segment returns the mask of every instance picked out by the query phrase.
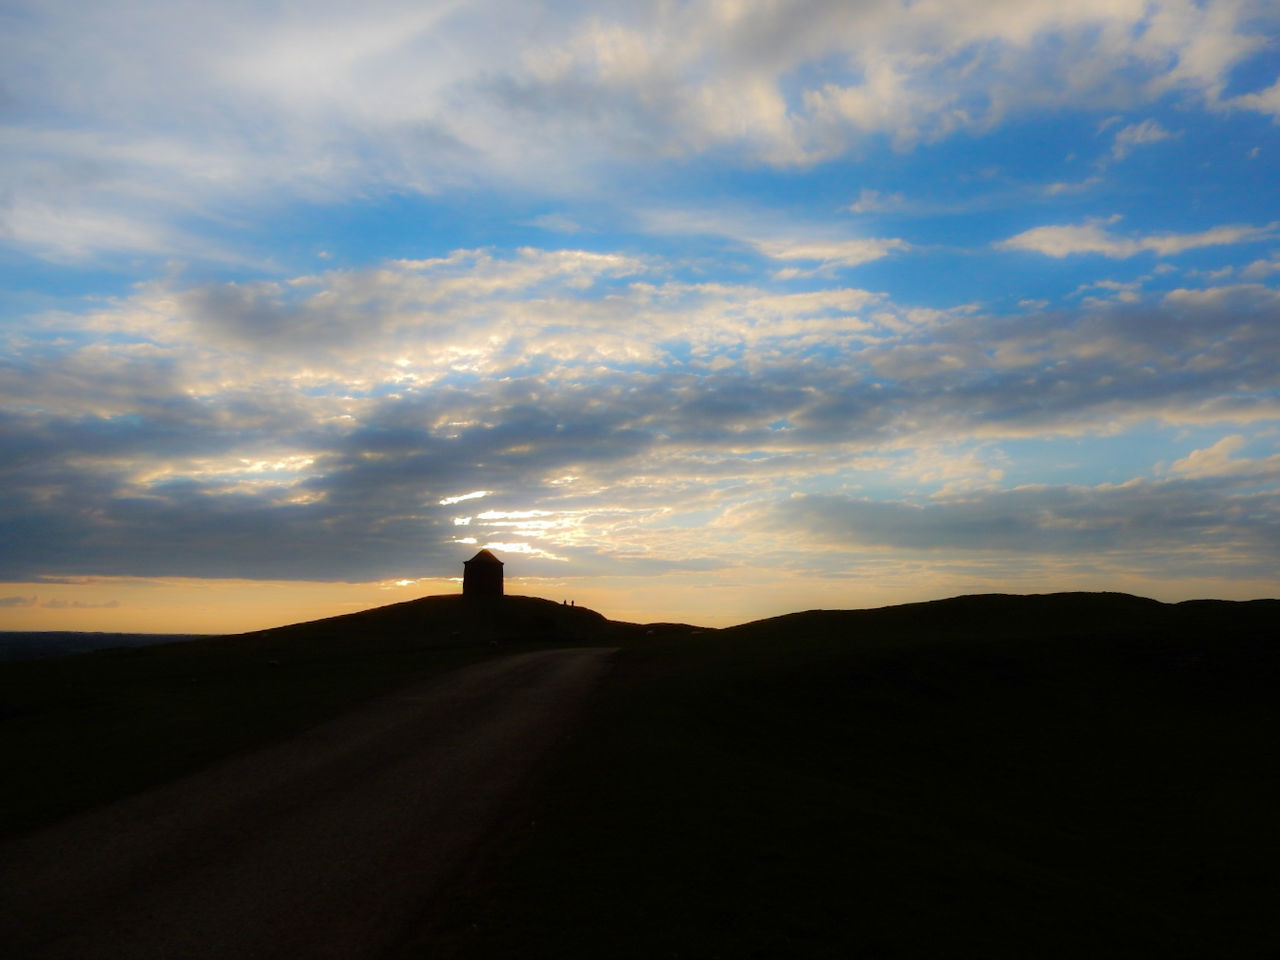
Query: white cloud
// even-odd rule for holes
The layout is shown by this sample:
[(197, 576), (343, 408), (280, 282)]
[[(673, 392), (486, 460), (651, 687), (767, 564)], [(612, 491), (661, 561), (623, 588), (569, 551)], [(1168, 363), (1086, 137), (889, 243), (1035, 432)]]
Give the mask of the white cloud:
[(1117, 160), (1122, 160), (1136, 147), (1157, 143), (1178, 135), (1171, 132), (1154, 119), (1148, 119), (1136, 124), (1129, 125), (1116, 132), (1112, 147), (1112, 157)]
[(891, 212), (903, 209), (907, 203), (902, 193), (885, 194), (880, 191), (864, 188), (855, 202), (849, 205), (848, 209), (853, 213), (862, 214)]
[(911, 249), (911, 244), (901, 238), (885, 237), (853, 237), (824, 225), (787, 222), (771, 211), (738, 208), (726, 209), (645, 209), (638, 217), (646, 229), (659, 233), (718, 236), (750, 248), (771, 259), (787, 262), (807, 262), (813, 266), (786, 268), (777, 276), (781, 279), (830, 275), (833, 270), (853, 267)]
[[(982, 133), (1016, 115), (1101, 106), (1109, 110), (1139, 108), (1174, 90), (1203, 103), (1275, 114), (1280, 86), (1220, 101), (1227, 77), (1267, 39), (1249, 4), (1130, 0), (1029, 0), (1013, 5), (985, 0), (808, 4), (802, 12), (786, 4), (559, 4), (549, 7), (484, 0), (467, 4), (374, 0), (358, 9), (326, 1), (295, 8), (250, 3), (149, 5), (107, 0), (92, 5), (18, 4), (0, 43), (9, 116), (42, 118), (38, 128), (7, 126), (0, 133), (10, 148), (0, 167), (10, 197), (9, 242), (69, 258), (102, 251), (152, 251), (182, 237), (183, 222), (236, 216), (262, 202), (443, 190), (494, 182), (553, 190), (607, 184), (607, 161), (651, 162), (730, 147), (746, 158), (782, 166), (807, 165), (883, 136), (903, 150), (963, 131)], [(1149, 120), (1119, 132), (1114, 146), (1120, 153), (1168, 132)]]
[(1280, 272), (1280, 259), (1259, 259), (1251, 262), (1240, 271), (1241, 278), (1248, 280), (1262, 280), (1274, 273)]
[(1136, 240), (1116, 237), (1105, 229), (1105, 225), (1114, 222), (1119, 218), (1113, 217), (1105, 220), (1088, 222), (1078, 225), (1046, 226), (1033, 228), (994, 244), (998, 249), (1017, 250), (1027, 250), (1059, 258), (1078, 253), (1098, 253), (1112, 257), (1129, 257), (1141, 251), (1144, 247)]
[(448, 497), (442, 499), (438, 501), (439, 505), (446, 506), (474, 499), (482, 498), (490, 494), (493, 491), (479, 490), (465, 494)]
[(1118, 221), (1118, 215), (1105, 219), (1088, 221), (1083, 224), (1035, 227), (993, 245), (998, 249), (1031, 251), (1057, 258), (1083, 253), (1095, 253), (1118, 259), (1128, 258), (1143, 252), (1150, 252), (1160, 256), (1173, 256), (1196, 248), (1254, 242), (1274, 236), (1280, 222), (1273, 222), (1261, 227), (1244, 224), (1220, 225), (1201, 232), (1180, 234), (1168, 233), (1139, 236), (1121, 236), (1105, 228)]
[[(1228, 106), (1255, 111), (1275, 117), (1280, 117), (1280, 78), (1274, 84), (1262, 90), (1238, 96), (1227, 101)], [(1259, 148), (1255, 147), (1249, 156), (1256, 156)]]
[(756, 240), (753, 245), (764, 255), (776, 260), (817, 262), (820, 268), (851, 267), (883, 258), (891, 253), (910, 249), (910, 244), (898, 238), (858, 238), (849, 240), (816, 241), (801, 241), (778, 239)]
[(1243, 458), (1232, 456), (1247, 443), (1247, 438), (1238, 433), (1224, 437), (1209, 447), (1193, 451), (1185, 457), (1174, 462), (1169, 467), (1169, 473), (1190, 478), (1228, 478), (1279, 481), (1280, 477), (1280, 454), (1259, 458)]
[(1136, 41), (1137, 48), (1150, 56), (1171, 43), (1177, 45), (1177, 58), (1148, 82), (1153, 93), (1162, 94), (1171, 90), (1199, 91), (1212, 106), (1218, 104), (1233, 65), (1243, 62), (1269, 44), (1266, 35), (1250, 27), (1259, 21), (1252, 18), (1266, 16), (1267, 6), (1256, 7), (1246, 2), (1224, 2), (1200, 4), (1181, 2), (1154, 4), (1146, 23), (1146, 33)]
[(161, 221), (157, 222), (137, 213), (103, 208), (53, 198), (18, 197), (0, 208), (0, 237), (19, 247), (30, 250), (43, 258), (55, 261), (72, 262), (89, 258), (103, 252), (187, 255), (198, 253), (209, 259), (225, 259), (227, 254), (213, 245), (182, 233)]

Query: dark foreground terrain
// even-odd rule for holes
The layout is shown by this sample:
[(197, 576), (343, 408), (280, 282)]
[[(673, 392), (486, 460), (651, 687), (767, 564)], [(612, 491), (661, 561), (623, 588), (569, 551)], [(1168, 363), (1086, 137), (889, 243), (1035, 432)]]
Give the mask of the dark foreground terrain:
[(871, 611), (808, 612), (720, 631), (615, 624), (579, 608), (516, 598), (482, 613), (444, 597), (244, 637), (0, 666), (0, 744), (13, 779), (2, 788), (6, 823), (17, 832), (111, 800), (268, 740), (283, 741), (375, 694), (526, 648), (607, 644), (622, 648), (574, 732), (518, 791), (486, 844), (433, 891), (388, 956), (547, 957), (1280, 956), (1279, 771), (1274, 755), (1280, 724), (1279, 602), (1162, 604), (1115, 594), (1063, 594), (1037, 597), (971, 597)]
[(7, 957), (158, 960), (236, 957), (353, 960), (382, 956), (417, 925), (444, 880), (464, 863), (542, 756), (572, 724), (609, 665), (611, 649), (589, 647), (516, 653), (472, 665), (375, 699), (286, 741), (225, 761), (197, 774), (1, 845), (0, 936)]
[(202, 635), (180, 634), (144, 634), (62, 631), (0, 631), (0, 661), (33, 659), (64, 656), (101, 649), (154, 645), (198, 639)]
[(500, 607), (467, 605), (457, 596), (427, 598), (334, 618), (239, 635), (152, 646), (104, 649), (69, 657), (0, 663), (0, 754), (7, 775), (0, 777), (0, 836), (39, 826), (170, 779), (266, 742), (291, 736), (376, 694), (504, 652), (557, 645), (604, 642), (640, 630), (633, 625), (611, 624), (595, 612), (530, 598), (508, 597)]

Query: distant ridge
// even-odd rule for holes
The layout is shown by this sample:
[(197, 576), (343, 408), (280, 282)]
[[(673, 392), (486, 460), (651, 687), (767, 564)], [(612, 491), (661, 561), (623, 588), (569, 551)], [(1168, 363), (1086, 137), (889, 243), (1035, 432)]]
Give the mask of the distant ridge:
[(1274, 631), (1274, 624), (1280, 621), (1280, 598), (1242, 601), (1190, 600), (1171, 604), (1119, 592), (1061, 592), (1046, 594), (975, 594), (915, 603), (860, 610), (814, 610), (782, 615), (727, 628), (728, 633), (746, 635), (784, 629), (793, 634), (829, 634), (848, 631), (896, 629), (990, 638), (1029, 635), (1044, 638), (1071, 636), (1160, 636), (1205, 629), (1234, 629), (1265, 636)]
[(456, 594), (430, 596), (335, 616), (235, 634), (154, 634), (53, 631), (0, 631), (0, 661), (32, 659), (116, 648), (148, 646), (179, 642), (242, 643), (258, 641), (356, 640), (376, 634), (380, 642), (412, 642), (431, 646), (475, 643), (616, 642), (714, 632), (745, 636), (784, 629), (796, 636), (832, 634), (889, 628), (994, 637), (1032, 632), (1038, 636), (1086, 635), (1090, 636), (1159, 634), (1206, 627), (1264, 633), (1280, 620), (1280, 599), (1233, 601), (1205, 599), (1169, 603), (1118, 592), (1059, 592), (1044, 594), (968, 594), (943, 599), (864, 609), (812, 609), (747, 622), (720, 630), (675, 622), (634, 623), (611, 620), (589, 608), (534, 597), (508, 596), (478, 602)]
[(150, 646), (201, 639), (209, 635), (169, 633), (164, 634), (66, 631), (0, 631), (0, 661), (26, 660), (69, 655), (103, 649)]
[[(992, 636), (1033, 631), (1042, 637), (1082, 632), (1095, 635), (1166, 630), (1175, 624), (1223, 622), (1264, 627), (1280, 619), (1280, 599), (1233, 601), (1207, 599), (1167, 603), (1121, 592), (1078, 592), (1038, 594), (975, 594), (866, 609), (818, 609), (796, 612), (722, 628), (720, 632), (741, 633), (807, 624), (814, 629), (851, 627), (862, 621), (869, 625), (931, 626), (948, 632), (977, 630)], [(332, 636), (350, 631), (378, 630), (385, 633), (487, 641), (552, 639), (617, 641), (640, 637), (678, 635), (714, 629), (676, 622), (634, 623), (610, 620), (594, 610), (533, 597), (513, 596), (477, 603), (457, 595), (436, 595), (347, 614), (236, 635), (243, 638), (318, 635)]]

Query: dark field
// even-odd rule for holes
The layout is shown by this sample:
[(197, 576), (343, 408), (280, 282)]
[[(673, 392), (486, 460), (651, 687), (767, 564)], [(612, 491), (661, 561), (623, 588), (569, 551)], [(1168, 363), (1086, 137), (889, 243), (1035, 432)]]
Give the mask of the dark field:
[(358, 614), (241, 635), (160, 645), (101, 650), (63, 658), (0, 663), (0, 756), (6, 775), (0, 778), (0, 836), (35, 827), (166, 781), (218, 759), (290, 735), (334, 715), (357, 702), (413, 680), (494, 655), (493, 640), (504, 650), (522, 649), (553, 636), (572, 642), (608, 623), (596, 613), (539, 600), (508, 598), (502, 610), (474, 610), (454, 596), (387, 606)]
[(0, 661), (23, 660), (62, 656), (102, 649), (153, 645), (198, 639), (200, 635), (182, 634), (157, 634), (103, 633), (64, 631), (0, 631)]
[(800, 614), (719, 632), (630, 646), (613, 675), (593, 721), (548, 773), (522, 821), (409, 956), (843, 957), (1054, 956), (1265, 957), (1280, 949), (1280, 830), (1277, 826), (1280, 651), (1271, 638), (1280, 603), (1163, 606), (1127, 596), (972, 597), (883, 611)]
[(375, 692), (506, 649), (602, 642), (624, 646), (585, 723), (515, 805), (504, 830), (443, 901), (432, 905), (402, 956), (520, 957), (1280, 956), (1280, 829), (1277, 825), (1280, 650), (1273, 640), (1280, 602), (1161, 604), (1121, 595), (1066, 594), (1041, 597), (972, 597), (872, 611), (803, 613), (720, 631), (613, 624), (579, 608), (514, 598), (483, 614), (445, 597), (244, 637), (0, 666), (0, 739), (8, 771), (3, 798), (7, 829), (21, 829), (146, 786), (267, 739), (284, 737)]

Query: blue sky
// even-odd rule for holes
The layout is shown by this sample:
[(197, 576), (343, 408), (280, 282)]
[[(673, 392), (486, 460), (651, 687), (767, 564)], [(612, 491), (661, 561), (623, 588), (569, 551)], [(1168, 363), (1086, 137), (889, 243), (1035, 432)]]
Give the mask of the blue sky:
[(243, 629), (455, 589), (462, 560), (486, 544), (505, 558), (512, 591), (585, 602), (614, 617), (726, 623), (808, 607), (860, 607), (971, 592), (1118, 589), (1161, 598), (1276, 596), (1280, 553), (1280, 13), (1271, 2), (1091, 2), (508, 3), (45, 3), (8, 3), (0, 24), (0, 628)]

